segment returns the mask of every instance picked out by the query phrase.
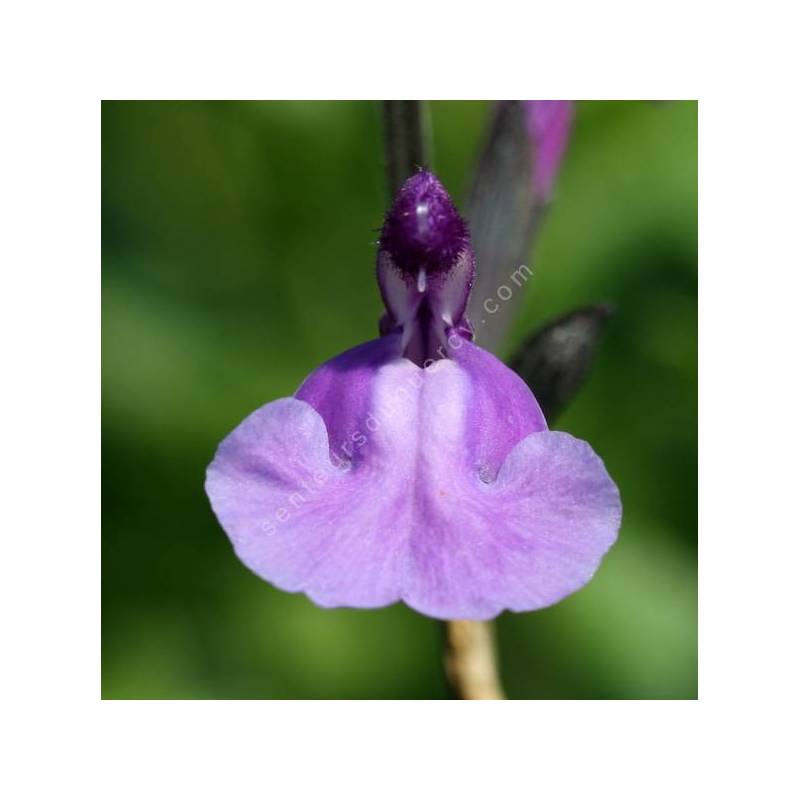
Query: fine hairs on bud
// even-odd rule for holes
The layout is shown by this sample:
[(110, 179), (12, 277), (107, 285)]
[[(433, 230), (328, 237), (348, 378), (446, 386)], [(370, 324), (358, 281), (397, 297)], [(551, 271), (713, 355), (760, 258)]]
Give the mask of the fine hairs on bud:
[(471, 246), (466, 224), (459, 214), (445, 188), (433, 174), (427, 171), (420, 171), (405, 182), (387, 215), (382, 229), (379, 246), (381, 251), (388, 252), (395, 266), (406, 275), (416, 279), (423, 269), (427, 275), (450, 271), (463, 251)]

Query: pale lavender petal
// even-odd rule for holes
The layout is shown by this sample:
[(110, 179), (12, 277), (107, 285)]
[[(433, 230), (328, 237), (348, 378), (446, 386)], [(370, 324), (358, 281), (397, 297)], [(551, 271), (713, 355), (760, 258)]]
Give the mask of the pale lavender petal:
[[(248, 417), (223, 443), (208, 470), (206, 488), (219, 521), (228, 534), (240, 559), (254, 572), (285, 591), (304, 591), (321, 606), (378, 607), (398, 600), (407, 558), (407, 520), (389, 515), (393, 504), (403, 504), (391, 495), (401, 488), (396, 480), (383, 488), (383, 476), (372, 472), (336, 468), (331, 464), (326, 430), (322, 418), (308, 404), (292, 397), (269, 403)], [(384, 488), (387, 494), (376, 498)]]
[[(528, 611), (554, 602), (587, 582), (616, 535), (621, 511), (616, 488), (589, 446), (567, 435), (540, 430), (523, 437), (508, 453), (494, 481), (489, 481), (477, 462), (496, 460), (512, 437), (495, 444), (503, 411), (489, 382), (506, 391), (511, 405), (527, 404), (535, 428), (544, 424), (534, 400), (523, 398), (523, 389), (497, 370), (497, 361), (465, 341), (455, 358), (441, 359), (425, 370), (406, 359), (388, 357), (356, 393), (367, 416), (358, 424), (359, 456), (343, 469), (332, 466), (325, 420), (308, 402), (293, 398), (272, 402), (249, 417), (223, 442), (208, 471), (207, 490), (218, 517), (231, 538), (241, 559), (258, 574), (285, 590), (304, 591), (321, 606), (375, 607), (399, 600), (428, 615), (441, 618), (490, 618), (505, 608)], [(363, 352), (346, 354), (344, 375), (368, 371), (363, 359), (384, 357), (371, 342)], [(316, 397), (326, 415), (331, 417), (334, 381)], [(333, 425), (357, 423), (358, 414), (352, 409)], [(524, 430), (524, 422), (506, 417), (511, 429)]]
[(494, 484), (460, 482), (452, 487), (453, 494), (449, 501), (436, 503), (425, 530), (413, 538), (414, 563), (417, 567), (403, 597), (411, 607), (438, 618), (490, 619), (504, 610), (531, 611), (553, 604), (585, 585), (592, 578), (601, 560), (616, 539), (621, 517), (620, 495), (601, 462), (589, 445), (564, 433), (548, 431), (532, 434), (519, 443), (506, 460)]

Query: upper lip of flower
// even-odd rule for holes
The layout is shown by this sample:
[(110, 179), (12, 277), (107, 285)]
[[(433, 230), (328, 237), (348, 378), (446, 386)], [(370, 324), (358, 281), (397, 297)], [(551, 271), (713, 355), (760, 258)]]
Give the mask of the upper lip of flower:
[(446, 356), (449, 329), (457, 328), (466, 336), (471, 336), (471, 329), (464, 316), (474, 279), (475, 264), (467, 227), (445, 189), (432, 172), (420, 171), (405, 182), (386, 217), (379, 243), (377, 258), (377, 276), (387, 314), (381, 325), (382, 334), (398, 328), (403, 330), (403, 354), (419, 365)]
[(466, 224), (457, 211), (445, 189), (434, 175), (427, 171), (420, 171), (409, 179), (401, 189), (384, 222), (379, 243), (379, 250), (390, 255), (395, 266), (406, 275), (416, 278), (420, 270), (425, 270), (428, 274), (448, 271), (464, 251), (470, 248), (469, 233)]

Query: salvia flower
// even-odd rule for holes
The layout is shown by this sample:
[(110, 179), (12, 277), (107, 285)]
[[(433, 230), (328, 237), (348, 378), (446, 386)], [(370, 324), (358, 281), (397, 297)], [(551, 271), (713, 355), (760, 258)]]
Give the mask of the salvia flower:
[(379, 607), (401, 600), (418, 611), (436, 618), (488, 619), (507, 609), (524, 612), (552, 604), (586, 584), (616, 537), (622, 511), (617, 489), (589, 445), (565, 433), (550, 432), (534, 395), (516, 374), (473, 342), (472, 329), (464, 314), (476, 270), (468, 230), (436, 176), (423, 171), (406, 181), (384, 223), (377, 258), (377, 276), (386, 311), (380, 325), (381, 336), (345, 352), (312, 372), (293, 397), (276, 400), (251, 413), (221, 444), (208, 471), (206, 486), (214, 511), (245, 565), (284, 591), (303, 591), (320, 606)]

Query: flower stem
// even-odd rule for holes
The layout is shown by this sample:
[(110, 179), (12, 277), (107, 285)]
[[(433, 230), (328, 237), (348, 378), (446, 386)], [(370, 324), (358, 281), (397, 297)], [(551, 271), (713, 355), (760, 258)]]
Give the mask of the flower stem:
[(445, 621), (445, 670), (452, 693), (456, 699), (477, 700), (487, 700), (506, 699), (498, 675), (493, 623), (464, 620)]
[(390, 192), (393, 198), (406, 179), (421, 168), (430, 167), (430, 129), (427, 108), (423, 101), (399, 100), (383, 101), (383, 111), (385, 138), (385, 146)]

